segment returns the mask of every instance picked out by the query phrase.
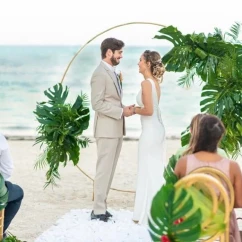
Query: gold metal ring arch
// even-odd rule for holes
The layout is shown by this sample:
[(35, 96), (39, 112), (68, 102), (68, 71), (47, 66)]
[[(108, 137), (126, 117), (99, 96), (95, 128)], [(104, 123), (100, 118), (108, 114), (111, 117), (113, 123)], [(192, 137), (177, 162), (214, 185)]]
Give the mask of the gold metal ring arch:
[[(129, 23), (120, 24), (109, 28), (96, 35), (89, 40), (78, 50), (69, 63), (65, 71), (61, 80), (61, 82), (62, 84), (64, 80), (69, 69), (71, 65), (84, 48), (95, 39), (101, 35), (109, 31), (117, 28), (126, 26), (131, 25), (152, 25), (162, 27), (166, 27), (165, 25), (157, 23), (149, 22), (127, 22)], [(87, 174), (80, 166), (76, 165), (79, 170), (87, 177), (93, 182), (93, 187), (94, 185), (94, 179)], [(112, 187), (109, 189), (121, 192), (134, 193), (136, 191), (124, 190), (113, 188)]]

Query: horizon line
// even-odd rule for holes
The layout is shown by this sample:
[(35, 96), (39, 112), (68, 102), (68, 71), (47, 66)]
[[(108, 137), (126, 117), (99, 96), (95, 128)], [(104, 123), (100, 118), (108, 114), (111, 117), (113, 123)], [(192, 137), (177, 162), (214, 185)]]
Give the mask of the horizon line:
[[(78, 46), (80, 47), (84, 45), (85, 44), (1, 44), (0, 42), (0, 47), (9, 46), (57, 46), (55, 47), (62, 46)], [(168, 45), (152, 44), (146, 44), (148, 45), (142, 44), (136, 44), (138, 45), (133, 44), (127, 45), (129, 44), (125, 45), (125, 47), (138, 46), (159, 46), (166, 47), (170, 47), (173, 45)], [(99, 44), (90, 44), (92, 43), (88, 44), (88, 46), (97, 46), (101, 47), (100, 46)]]

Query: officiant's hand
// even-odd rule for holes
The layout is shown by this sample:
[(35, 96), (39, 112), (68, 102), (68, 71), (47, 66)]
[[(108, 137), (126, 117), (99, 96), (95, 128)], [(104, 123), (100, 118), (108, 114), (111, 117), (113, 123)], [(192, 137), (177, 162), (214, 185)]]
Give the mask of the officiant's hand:
[(123, 115), (126, 117), (132, 116), (133, 114), (133, 107), (136, 105), (132, 104), (134, 105), (127, 106), (123, 108)]

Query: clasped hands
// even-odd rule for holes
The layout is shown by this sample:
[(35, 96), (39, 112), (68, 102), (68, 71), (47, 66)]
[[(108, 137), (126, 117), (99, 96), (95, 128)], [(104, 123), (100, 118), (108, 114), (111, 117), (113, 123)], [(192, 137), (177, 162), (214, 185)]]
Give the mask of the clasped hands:
[(135, 114), (134, 110), (135, 106), (134, 104), (132, 105), (123, 107), (123, 116), (128, 117), (134, 115)]

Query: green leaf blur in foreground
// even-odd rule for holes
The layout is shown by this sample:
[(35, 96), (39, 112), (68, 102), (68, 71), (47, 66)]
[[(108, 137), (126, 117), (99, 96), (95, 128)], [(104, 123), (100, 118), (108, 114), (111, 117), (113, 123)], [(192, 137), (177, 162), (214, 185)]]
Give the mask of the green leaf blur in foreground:
[[(153, 241), (161, 241), (161, 237), (164, 236), (168, 237), (170, 242), (194, 242), (201, 238), (213, 235), (215, 230), (216, 232), (225, 230), (225, 224), (223, 223), (224, 217), (224, 209), (221, 205), (216, 214), (212, 214), (212, 199), (208, 197), (200, 190), (193, 186), (187, 187), (175, 188), (173, 184), (170, 183), (163, 186), (155, 196), (152, 203), (149, 221), (149, 231)], [(210, 222), (206, 228), (202, 228), (202, 224), (205, 220)]]

